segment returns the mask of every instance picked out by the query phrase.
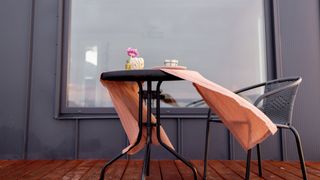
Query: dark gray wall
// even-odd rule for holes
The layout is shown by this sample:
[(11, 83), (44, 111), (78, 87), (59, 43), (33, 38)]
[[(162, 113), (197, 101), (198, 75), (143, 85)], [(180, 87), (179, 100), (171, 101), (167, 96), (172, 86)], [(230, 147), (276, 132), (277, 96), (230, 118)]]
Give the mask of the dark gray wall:
[[(1, 61), (0, 70), (1, 85), (0, 92), (0, 159), (62, 159), (85, 158), (110, 158), (119, 152), (126, 144), (126, 139), (118, 119), (91, 120), (54, 120), (54, 113), (57, 51), (58, 17), (58, 1), (48, 0), (35, 1), (29, 0), (22, 1), (18, 0), (2, 0), (0, 8), (0, 57)], [(319, 116), (320, 98), (317, 94), (320, 90), (320, 82), (316, 79), (320, 78), (319, 30), (319, 0), (313, 0), (303, 1), (299, 0), (277, 0), (279, 17), (276, 17), (279, 23), (277, 27), (277, 54), (280, 64), (278, 72), (284, 76), (293, 75), (300, 75), (304, 77), (303, 84), (300, 90), (295, 109), (294, 120), (296, 126), (301, 133), (306, 159), (311, 160), (320, 160), (319, 148), (320, 142), (316, 137), (320, 126)], [(198, 159), (202, 158), (205, 129), (205, 121), (201, 119), (181, 119), (169, 118), (163, 121), (167, 131), (177, 150), (189, 158)], [(213, 125), (210, 154), (213, 159), (227, 159), (229, 155), (227, 150), (228, 144), (228, 137), (223, 125)], [(281, 159), (280, 150), (279, 134), (270, 138), (262, 144), (263, 159)], [(297, 159), (295, 147), (291, 135), (287, 133), (286, 154), (288, 159)], [(232, 159), (240, 159), (244, 157), (244, 152), (237, 143), (233, 143)], [(155, 158), (171, 158), (167, 153), (155, 147), (152, 152)], [(135, 158), (142, 157), (140, 152)], [(35, 2), (33, 7), (31, 2)]]
[[(319, 7), (319, 0), (313, 0), (303, 1), (299, 0), (280, 0), (280, 23), (281, 21), (280, 29), (282, 57), (282, 72), (283, 76), (299, 75), (303, 77), (303, 80), (295, 108), (294, 121), (295, 125), (301, 133), (300, 133), (305, 151), (305, 155), (306, 159), (320, 160), (320, 155), (319, 150), (320, 146), (319, 133), (318, 127), (320, 127), (319, 115), (320, 111), (320, 97), (318, 94), (320, 91), (320, 54)], [(287, 138), (288, 157), (296, 159), (297, 158), (295, 149), (293, 137), (288, 135)]]

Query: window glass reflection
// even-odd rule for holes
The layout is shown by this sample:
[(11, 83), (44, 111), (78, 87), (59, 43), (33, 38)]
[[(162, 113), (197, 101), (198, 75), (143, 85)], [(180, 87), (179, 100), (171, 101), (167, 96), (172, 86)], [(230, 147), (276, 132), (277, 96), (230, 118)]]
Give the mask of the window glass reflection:
[[(127, 59), (126, 48), (131, 47), (137, 48), (144, 59), (146, 68), (162, 65), (165, 59), (179, 59), (179, 64), (199, 72), (209, 79), (232, 90), (266, 80), (265, 30), (264, 23), (263, 0), (190, 0), (186, 1), (178, 0), (140, 0), (130, 1), (108, 0), (73, 0), (71, 4), (71, 17), (70, 44), (68, 64), (67, 95), (67, 107), (112, 107), (111, 103), (105, 88), (99, 82), (100, 73), (106, 71), (124, 69), (124, 65)], [(165, 82), (162, 87), (163, 92), (175, 103), (163, 103), (162, 107), (185, 107), (192, 102), (200, 98), (191, 84), (187, 82)]]

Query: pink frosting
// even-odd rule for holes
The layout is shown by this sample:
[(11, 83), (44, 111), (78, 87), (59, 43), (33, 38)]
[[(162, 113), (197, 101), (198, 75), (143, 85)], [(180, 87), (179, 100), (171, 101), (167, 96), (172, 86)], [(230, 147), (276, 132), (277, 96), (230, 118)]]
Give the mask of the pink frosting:
[(128, 56), (132, 57), (133, 58), (139, 56), (139, 52), (136, 50), (138, 49), (134, 49), (130, 47), (128, 49), (127, 47), (127, 52)]

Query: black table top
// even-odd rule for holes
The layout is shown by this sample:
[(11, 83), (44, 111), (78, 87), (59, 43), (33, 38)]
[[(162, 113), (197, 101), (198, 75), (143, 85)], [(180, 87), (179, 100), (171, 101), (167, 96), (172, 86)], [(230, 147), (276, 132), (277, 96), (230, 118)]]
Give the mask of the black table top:
[(100, 78), (101, 80), (120, 81), (165, 81), (182, 80), (184, 80), (180, 78), (175, 76), (164, 72), (158, 69), (144, 69), (140, 70), (126, 70), (110, 71), (102, 73)]

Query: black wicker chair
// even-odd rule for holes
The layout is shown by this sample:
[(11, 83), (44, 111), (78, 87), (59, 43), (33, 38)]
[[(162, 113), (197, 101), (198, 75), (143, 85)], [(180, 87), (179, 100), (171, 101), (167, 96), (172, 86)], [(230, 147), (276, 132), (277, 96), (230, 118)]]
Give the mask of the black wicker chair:
[[(303, 152), (299, 135), (296, 129), (292, 125), (292, 116), (294, 103), (298, 88), (302, 80), (302, 77), (295, 77), (293, 78), (288, 78), (278, 79), (262, 83), (255, 85), (242, 89), (235, 91), (235, 93), (241, 95), (241, 93), (247, 92), (254, 89), (264, 87), (264, 93), (257, 98), (256, 99), (253, 104), (259, 108), (263, 112), (275, 123), (278, 128), (289, 129), (294, 134), (296, 142), (299, 155), (300, 162), (303, 179), (307, 179), (306, 167), (304, 161)], [(204, 179), (206, 179), (208, 148), (209, 141), (210, 123), (214, 122), (221, 123), (218, 117), (211, 113), (209, 109), (206, 130), (206, 141), (205, 145), (204, 166)], [(249, 180), (250, 176), (251, 148), (247, 153), (246, 172), (245, 178)], [(261, 164), (260, 147), (258, 143), (257, 148), (257, 154), (259, 171), (259, 176), (262, 177), (262, 169)], [(200, 100), (195, 103), (202, 103)]]

